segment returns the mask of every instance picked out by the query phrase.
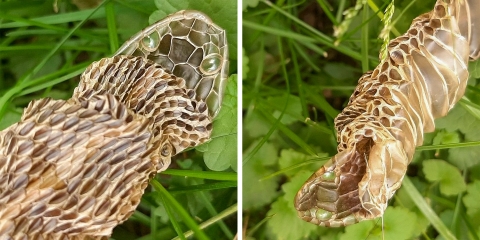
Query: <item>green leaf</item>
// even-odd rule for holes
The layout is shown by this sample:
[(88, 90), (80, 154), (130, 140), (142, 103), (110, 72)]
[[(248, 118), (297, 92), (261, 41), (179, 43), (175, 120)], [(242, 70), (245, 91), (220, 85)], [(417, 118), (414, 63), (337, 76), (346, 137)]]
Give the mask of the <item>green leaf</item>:
[[(284, 109), (285, 104), (286, 105), (285, 112), (280, 122), (286, 125), (292, 124), (299, 119), (302, 119), (302, 109), (300, 99), (298, 96), (289, 95), (288, 97), (286, 96), (272, 97), (267, 99), (267, 102), (271, 107), (273, 109), (277, 108), (272, 115), (276, 118), (280, 117), (281, 113)], [(287, 101), (288, 98), (288, 103)]]
[(251, 160), (246, 163), (243, 167), (243, 171), (242, 175), (243, 181), (243, 209), (250, 209), (259, 208), (270, 203), (278, 194), (277, 191), (278, 185), (277, 181), (278, 177), (275, 177), (260, 181), (261, 178), (274, 172), (266, 167), (257, 159), (252, 158)]
[[(16, 78), (19, 79), (25, 74), (25, 70), (34, 68), (40, 61), (42, 56), (45, 55), (46, 51), (36, 50), (32, 50), (28, 51), (21, 51), (14, 53), (10, 59), (11, 68), (14, 73)], [(61, 57), (59, 54), (55, 54), (43, 68), (33, 77), (37, 77), (49, 74), (53, 72), (58, 69), (61, 63)]]
[(460, 141), (460, 137), (458, 133), (456, 132), (450, 132), (443, 130), (441, 131), (439, 131), (435, 136), (433, 140), (433, 145), (447, 144), (452, 143), (459, 143)]
[(375, 226), (375, 222), (373, 221), (365, 221), (349, 226), (345, 227), (345, 233), (340, 236), (340, 240), (357, 239), (377, 239), (379, 234), (378, 230), (374, 233), (373, 234), (373, 230)]
[[(416, 217), (416, 223), (413, 231), (412, 236), (416, 237), (425, 232), (430, 225), (430, 222), (423, 214), (412, 199), (408, 194), (406, 188), (401, 187), (394, 195), (395, 201), (395, 206), (400, 206), (409, 210), (414, 213), (415, 213)], [(412, 181), (415, 182), (415, 187), (422, 193), (427, 187), (426, 182), (420, 182), (417, 178), (413, 178)]]
[(244, 126), (243, 129), (246, 133), (246, 137), (244, 134), (244, 138), (248, 137), (251, 138), (256, 138), (261, 137), (267, 134), (271, 126), (271, 124), (262, 116), (257, 111), (253, 111), (250, 115), (245, 118), (243, 126)]
[(268, 234), (271, 236), (271, 239), (285, 240), (296, 239), (305, 239), (319, 227), (305, 222), (298, 217), (295, 209), (292, 207), (291, 203), (283, 198), (279, 198), (271, 205), (271, 209), (268, 211), (267, 215), (272, 217), (267, 223)]
[[(278, 160), (280, 168), (282, 169), (296, 165), (312, 159), (314, 157), (303, 154), (292, 149), (285, 149), (281, 151), (279, 160)], [(314, 164), (310, 164), (302, 168), (307, 169), (310, 171), (314, 171), (321, 167), (324, 162), (322, 161), (317, 162), (319, 163)], [(300, 170), (296, 170), (298, 171), (290, 171), (284, 173), (289, 177), (290, 177)], [(328, 155), (319, 153), (317, 157), (323, 157)]]
[(403, 179), (402, 188), (404, 188), (409, 196), (426, 218), (430, 221), (431, 225), (435, 228), (440, 235), (446, 239), (455, 239), (455, 236), (451, 233), (450, 229), (446, 227), (436, 213), (414, 185), (410, 177), (407, 176)]
[(196, 148), (199, 151), (204, 152), (204, 161), (208, 168), (215, 171), (220, 171), (228, 169), (230, 167), (236, 171), (237, 167), (237, 75), (235, 74), (229, 77), (228, 82), (223, 101), (221, 110), (213, 124), (212, 140)]
[(476, 61), (472, 62), (469, 62), (469, 68), (470, 78), (480, 78), (480, 61)]
[[(259, 208), (269, 203), (278, 195), (277, 191), (278, 185), (277, 181), (279, 177), (275, 177), (260, 181), (261, 178), (274, 172), (269, 166), (273, 165), (278, 160), (277, 149), (274, 144), (266, 142), (257, 152), (243, 167), (243, 171), (242, 175), (243, 181), (243, 206), (245, 209), (252, 208)], [(258, 141), (252, 143), (249, 148), (245, 152), (247, 155), (258, 143)]]
[(7, 111), (3, 118), (0, 119), (0, 130), (2, 130), (19, 121), (22, 115), (22, 109), (17, 108), (16, 111)]
[(451, 226), (453, 222), (454, 216), (454, 211), (449, 209), (444, 211), (439, 216), (443, 223), (447, 226)]
[[(155, 215), (159, 217), (160, 221), (163, 223), (167, 223), (167, 222), (169, 219), (169, 215), (168, 215), (164, 204), (159, 204), (159, 206), (155, 208), (154, 208), (153, 212)], [(158, 195), (154, 195), (158, 198)], [(161, 203), (160, 201), (159, 203)]]
[[(466, 148), (452, 148), (448, 150), (449, 152), (449, 156), (448, 158), (449, 162), (457, 166), (458, 168), (463, 169), (469, 168), (480, 163), (480, 158), (477, 156), (480, 156), (480, 147), (470, 147)], [(470, 140), (466, 140), (467, 143)]]
[(271, 206), (271, 208), (266, 215), (272, 217), (267, 223), (268, 234), (274, 239), (303, 239), (307, 238), (319, 228), (318, 226), (305, 222), (299, 218), (294, 207), (294, 198), (296, 193), (311, 174), (307, 171), (301, 171), (291, 179), (291, 181), (283, 185), (282, 189), (285, 193), (283, 197), (279, 197)]
[(257, 6), (259, 2), (259, 0), (243, 0), (242, 2), (243, 6), (242, 4), (242, 10), (246, 11), (248, 7), (252, 7), (253, 8), (257, 7)]
[(467, 192), (463, 198), (463, 201), (467, 209), (467, 213), (469, 217), (473, 220), (478, 219), (480, 219), (480, 206), (479, 202), (480, 198), (480, 181), (476, 180), (475, 181), (467, 186)]
[(244, 48), (242, 48), (242, 79), (246, 79), (249, 71), (249, 57), (247, 56)]
[(346, 227), (345, 234), (341, 234), (340, 240), (361, 239), (367, 239), (372, 240), (381, 239), (398, 240), (411, 239), (415, 227), (416, 221), (415, 214), (404, 208), (398, 207), (388, 207), (383, 218), (383, 228), (382, 225), (382, 219), (377, 219), (369, 221), (365, 221), (352, 225)]
[(350, 65), (349, 65), (342, 63), (329, 63), (324, 66), (323, 70), (331, 77), (338, 80), (349, 80), (356, 79), (357, 75), (356, 72), (358, 72), (358, 69), (354, 68)]
[[(262, 165), (267, 166), (272, 166), (277, 163), (278, 159), (277, 152), (278, 150), (274, 143), (266, 142), (256, 153), (252, 158), (251, 161), (259, 161)], [(251, 143), (251, 145), (244, 151), (244, 155), (249, 155), (252, 150), (259, 144), (260, 140), (258, 140)]]
[[(272, 143), (266, 142), (248, 162), (244, 164), (242, 173), (243, 185), (243, 208), (245, 209), (261, 207), (269, 203), (277, 196), (278, 182), (277, 184), (278, 177), (274, 177), (263, 180), (260, 179), (274, 172), (271, 168), (278, 159), (276, 146)], [(260, 141), (255, 141), (243, 152), (247, 156), (255, 147)]]
[(448, 196), (452, 195), (456, 195), (466, 190), (466, 185), (460, 172), (458, 169), (444, 161), (440, 160), (424, 160), (423, 163), (423, 171), (427, 179), (431, 182), (439, 182), (440, 186), (440, 192), (443, 194)]
[[(437, 128), (444, 128), (449, 132), (453, 132), (457, 130), (465, 135), (465, 142), (472, 141), (476, 141), (480, 140), (480, 125), (477, 119), (467, 111), (463, 106), (457, 105), (452, 109), (446, 117), (436, 120)], [(448, 158), (449, 162), (462, 169), (465, 169), (480, 163), (480, 147), (470, 147), (466, 148), (455, 148), (449, 149), (449, 156)]]
[(279, 165), (281, 169), (289, 167), (295, 164), (296, 164), (309, 160), (309, 156), (291, 149), (283, 149), (285, 150), (281, 150), (280, 157), (278, 161)]

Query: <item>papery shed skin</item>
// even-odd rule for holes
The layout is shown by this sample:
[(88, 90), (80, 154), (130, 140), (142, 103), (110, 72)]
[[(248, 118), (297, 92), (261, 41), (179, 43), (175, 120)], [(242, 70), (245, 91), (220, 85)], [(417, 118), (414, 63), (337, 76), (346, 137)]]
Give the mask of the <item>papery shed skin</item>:
[[(81, 76), (80, 83), (69, 100), (56, 100), (49, 98), (32, 101), (24, 111), (20, 121), (0, 132), (0, 239), (108, 239), (114, 227), (128, 219), (138, 205), (150, 179), (170, 165), (171, 157), (186, 149), (204, 143), (210, 139), (213, 119), (220, 109), (228, 71), (228, 53), (224, 30), (215, 25), (205, 14), (195, 11), (180, 11), (154, 24), (133, 37), (111, 58), (105, 58), (91, 64)], [(205, 54), (196, 54), (182, 50), (182, 45), (165, 43), (164, 39), (173, 34), (176, 38), (183, 39), (176, 31), (189, 24), (191, 28), (186, 34), (194, 34), (193, 40), (198, 48), (213, 45), (219, 47), (202, 50)], [(173, 47), (176, 55), (165, 55), (178, 65), (187, 64), (190, 68), (187, 72), (164, 67), (155, 57), (156, 50)], [(192, 71), (198, 71), (199, 77), (192, 78)], [(158, 33), (158, 38), (152, 39), (152, 32)], [(150, 52), (144, 52), (147, 45)], [(207, 51), (217, 51), (213, 55)], [(177, 61), (184, 58), (184, 63)]]
[(434, 119), (445, 116), (464, 94), (468, 78), (468, 61), (478, 59), (480, 47), (480, 27), (480, 19), (476, 13), (480, 12), (480, 3), (475, 0), (438, 0), (431, 12), (423, 14), (414, 19), (407, 32), (389, 43), (387, 57), (372, 71), (365, 73), (360, 79), (347, 105), (335, 119), (335, 127), (337, 131), (338, 154), (309, 178), (296, 195), (295, 206), (300, 217), (304, 220), (320, 226), (335, 227), (350, 225), (363, 220), (373, 219), (383, 215), (389, 200), (400, 186), (416, 147), (423, 145), (423, 133), (435, 131)]

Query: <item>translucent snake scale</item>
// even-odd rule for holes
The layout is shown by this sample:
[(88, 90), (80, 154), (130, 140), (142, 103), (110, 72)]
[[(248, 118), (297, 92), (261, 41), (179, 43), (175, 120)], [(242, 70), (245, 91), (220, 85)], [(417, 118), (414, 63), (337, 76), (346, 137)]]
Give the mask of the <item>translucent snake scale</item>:
[(343, 226), (382, 216), (389, 200), (400, 186), (416, 147), (423, 144), (423, 132), (434, 132), (434, 119), (444, 116), (464, 94), (468, 78), (468, 61), (479, 59), (480, 53), (480, 0), (438, 0), (432, 11), (415, 18), (407, 32), (389, 43), (388, 48), (388, 57), (384, 60), (372, 71), (365, 73), (361, 78), (346, 108), (335, 118), (335, 126), (337, 131), (338, 153), (307, 180), (295, 197), (295, 206), (300, 217), (305, 221), (322, 226), (333, 227)]
[(148, 27), (130, 39), (110, 58), (105, 58), (91, 64), (81, 76), (80, 83), (69, 100), (42, 99), (31, 102), (25, 110), (19, 122), (0, 132), (0, 239), (105, 239), (110, 236), (113, 228), (124, 221), (132, 214), (151, 178), (168, 167), (172, 157), (186, 148), (195, 146), (208, 140), (212, 129), (212, 120), (220, 109), (228, 72), (228, 52), (225, 31), (200, 12), (192, 11), (181, 11)]

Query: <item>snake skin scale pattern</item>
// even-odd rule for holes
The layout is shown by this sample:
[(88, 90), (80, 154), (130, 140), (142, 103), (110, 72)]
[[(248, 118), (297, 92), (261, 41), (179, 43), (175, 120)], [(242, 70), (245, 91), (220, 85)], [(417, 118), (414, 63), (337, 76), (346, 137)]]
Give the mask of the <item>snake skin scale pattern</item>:
[(335, 119), (335, 126), (337, 131), (338, 153), (307, 180), (295, 197), (295, 207), (302, 220), (321, 226), (332, 227), (346, 226), (364, 220), (374, 219), (383, 215), (390, 199), (401, 184), (416, 147), (422, 145), (424, 132), (431, 132), (435, 130), (434, 119), (444, 116), (464, 94), (468, 78), (468, 61), (478, 59), (480, 54), (480, 20), (477, 13), (480, 12), (480, 2), (476, 0), (438, 0), (432, 11), (415, 18), (406, 33), (390, 42), (388, 46), (388, 57), (384, 60), (372, 71), (365, 73), (360, 79), (346, 107)]
[(20, 121), (0, 132), (0, 239), (108, 239), (114, 227), (128, 219), (138, 205), (150, 179), (170, 165), (171, 157), (190, 147), (194, 147), (209, 140), (212, 127), (212, 121), (220, 109), (228, 72), (228, 54), (225, 31), (200, 12), (189, 10), (176, 13), (148, 27), (127, 41), (113, 57), (105, 58), (91, 64), (81, 76), (80, 83), (69, 100), (56, 100), (48, 98), (32, 101), (24, 111)]

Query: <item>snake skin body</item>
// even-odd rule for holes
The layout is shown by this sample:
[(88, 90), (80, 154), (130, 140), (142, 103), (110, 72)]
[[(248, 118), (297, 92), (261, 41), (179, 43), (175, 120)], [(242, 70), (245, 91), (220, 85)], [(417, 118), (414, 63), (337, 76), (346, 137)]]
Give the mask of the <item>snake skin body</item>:
[[(92, 63), (81, 76), (81, 81), (69, 100), (42, 99), (31, 102), (25, 110), (20, 121), (0, 132), (0, 239), (108, 239), (114, 227), (128, 219), (137, 206), (149, 181), (155, 174), (164, 170), (169, 166), (172, 157), (187, 148), (196, 146), (208, 140), (212, 129), (212, 120), (219, 111), (228, 71), (228, 55), (225, 32), (202, 13), (194, 11), (180, 11), (153, 25), (136, 35), (123, 46), (115, 56)], [(144, 43), (152, 43), (150, 51), (155, 52), (168, 46), (175, 55), (166, 55), (178, 66), (188, 65), (189, 70), (164, 67), (156, 61), (156, 54), (146, 53), (141, 56), (123, 51), (132, 49), (137, 53), (144, 49)], [(180, 32), (175, 35), (182, 44), (174, 45), (165, 40), (184, 25), (203, 26), (186, 32)], [(184, 46), (193, 41), (197, 44), (194, 50)], [(215, 47), (223, 50), (213, 55), (208, 51)], [(147, 31), (153, 32), (158, 35), (153, 41)], [(213, 39), (221, 39), (213, 43)], [(184, 60), (185, 64), (177, 61)]]
[(373, 71), (365, 73), (361, 78), (346, 108), (335, 118), (335, 126), (337, 131), (338, 153), (320, 169), (309, 178), (296, 195), (295, 204), (299, 216), (305, 221), (322, 226), (332, 227), (345, 226), (359, 221), (377, 218), (383, 215), (389, 200), (400, 186), (416, 147), (423, 144), (423, 132), (431, 132), (435, 130), (434, 119), (444, 116), (464, 94), (468, 78), (468, 61), (478, 59), (480, 47), (480, 28), (474, 26), (480, 25), (480, 20), (477, 14), (480, 10), (480, 2), (476, 0), (438, 0), (433, 10), (414, 19), (407, 33), (391, 41), (388, 47), (388, 57), (379, 64)]

